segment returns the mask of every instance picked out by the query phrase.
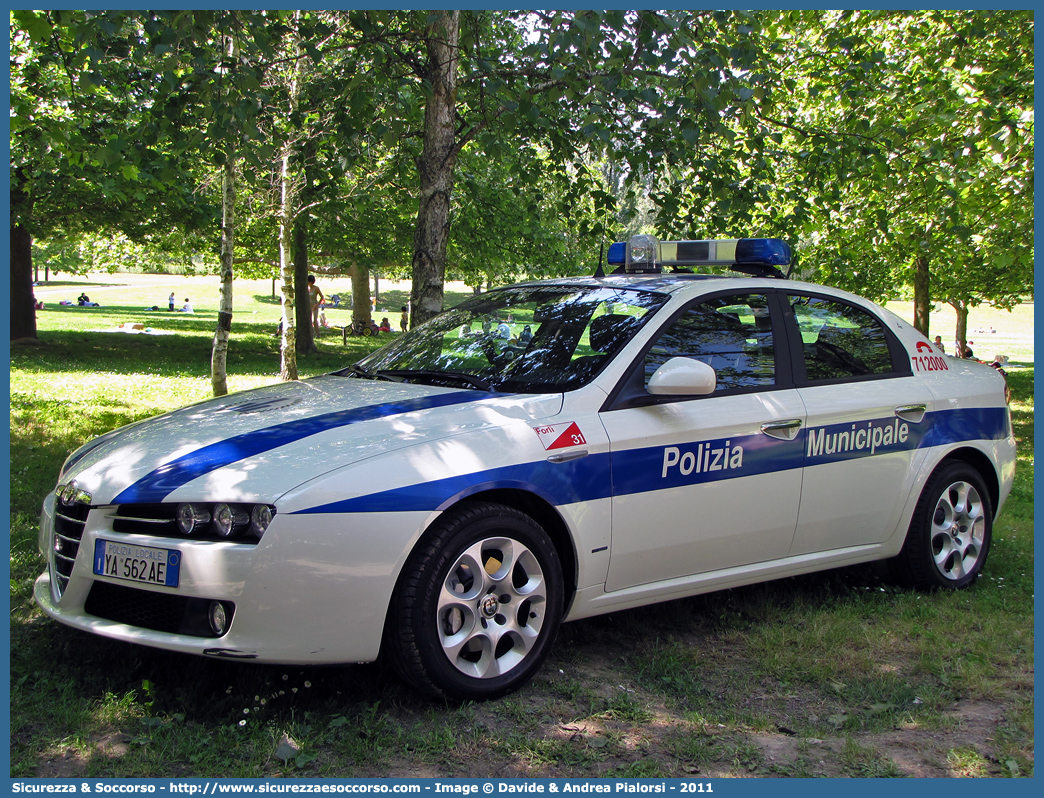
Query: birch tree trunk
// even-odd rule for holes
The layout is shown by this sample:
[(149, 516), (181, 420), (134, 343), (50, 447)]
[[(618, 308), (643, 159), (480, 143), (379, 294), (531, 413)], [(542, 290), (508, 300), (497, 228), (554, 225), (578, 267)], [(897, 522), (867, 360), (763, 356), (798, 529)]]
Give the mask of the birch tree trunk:
[(231, 328), (234, 267), (234, 209), (236, 193), (234, 157), (228, 157), (225, 162), (222, 179), (222, 220), (220, 250), (220, 278), (221, 282), (218, 318), (212, 346), (211, 380), (214, 397), (228, 394), (227, 381), (227, 354)]
[[(291, 155), (295, 147), (295, 134), (300, 131), (291, 130), (284, 145), (280, 162), (280, 203), (278, 245), (283, 298), (282, 315), (281, 380), (298, 380), (296, 329), (296, 296), (292, 247), (294, 223), (297, 213), (297, 193), (291, 183), (290, 166)], [(290, 77), (289, 90), (289, 118), (293, 118), (298, 102), (304, 59), (298, 58)], [(295, 45), (294, 50), (300, 55), (300, 47)], [(295, 20), (299, 19), (301, 12), (295, 12)]]
[(457, 151), (455, 135), (459, 29), (459, 11), (439, 11), (427, 34), (428, 64), (427, 76), (431, 87), (431, 94), (426, 104), (423, 148), (417, 162), (420, 181), (419, 206), (413, 247), (411, 303), (412, 307), (411, 328), (439, 313), (443, 308), (445, 263), (450, 226), (451, 199)]
[(285, 381), (298, 380), (296, 356), (295, 300), (294, 273), (291, 253), (292, 217), (292, 194), (289, 175), (289, 151), (284, 151), (280, 164), (280, 205), (278, 241), (280, 272), (282, 284), (282, 333), (280, 378)]

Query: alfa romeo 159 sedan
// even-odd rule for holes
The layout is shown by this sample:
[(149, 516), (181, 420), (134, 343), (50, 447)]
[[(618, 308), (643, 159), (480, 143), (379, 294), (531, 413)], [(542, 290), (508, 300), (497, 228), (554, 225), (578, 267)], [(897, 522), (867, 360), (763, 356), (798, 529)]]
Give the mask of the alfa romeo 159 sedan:
[[(876, 560), (891, 560), (904, 580), (923, 589), (967, 587), (979, 576), (989, 553), (992, 525), (1012, 486), (1016, 448), (1002, 375), (982, 364), (945, 357), (907, 323), (871, 302), (832, 288), (785, 279), (790, 248), (778, 239), (665, 242), (644, 237), (610, 247), (608, 274), (519, 284), (476, 295), (339, 372), (206, 401), (107, 433), (72, 453), (44, 502), (39, 542), (48, 564), (35, 586), (35, 601), (55, 620), (101, 636), (207, 657), (285, 664), (357, 663), (384, 657), (417, 690), (452, 699), (489, 699), (521, 686), (542, 665), (561, 622), (726, 588)], [(691, 273), (709, 264), (727, 267), (722, 275)]]

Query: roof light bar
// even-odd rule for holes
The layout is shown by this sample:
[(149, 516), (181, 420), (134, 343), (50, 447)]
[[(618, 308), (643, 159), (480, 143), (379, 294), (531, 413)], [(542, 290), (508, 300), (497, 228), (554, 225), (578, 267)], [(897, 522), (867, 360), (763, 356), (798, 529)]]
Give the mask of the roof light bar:
[[(634, 236), (629, 242), (616, 242), (609, 247), (608, 260), (609, 265), (623, 265), (625, 273), (641, 273), (660, 272), (665, 265), (670, 267), (708, 265), (764, 267), (776, 267), (788, 265), (791, 261), (791, 249), (785, 241), (775, 238), (753, 238), (712, 240), (658, 241), (653, 235)], [(773, 272), (779, 269), (768, 269)]]

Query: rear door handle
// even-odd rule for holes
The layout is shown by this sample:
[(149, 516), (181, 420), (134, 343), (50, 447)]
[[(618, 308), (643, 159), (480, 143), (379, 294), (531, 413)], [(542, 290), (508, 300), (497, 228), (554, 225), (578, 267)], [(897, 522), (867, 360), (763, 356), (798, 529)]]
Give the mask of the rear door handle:
[(802, 425), (800, 418), (763, 423), (760, 429), (765, 434), (781, 440), (793, 440), (796, 436)]
[(895, 415), (904, 420), (914, 423), (919, 423), (924, 417), (926, 410), (926, 404), (912, 404), (895, 408)]

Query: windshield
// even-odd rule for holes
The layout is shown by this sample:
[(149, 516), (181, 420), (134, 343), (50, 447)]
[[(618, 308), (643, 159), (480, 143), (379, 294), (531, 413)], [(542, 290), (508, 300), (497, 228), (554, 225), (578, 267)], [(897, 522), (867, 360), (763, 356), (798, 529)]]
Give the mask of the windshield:
[(340, 374), (512, 392), (555, 392), (575, 389), (587, 383), (606, 365), (652, 314), (668, 300), (664, 294), (600, 286), (541, 285), (509, 287), (476, 296), (422, 324)]

